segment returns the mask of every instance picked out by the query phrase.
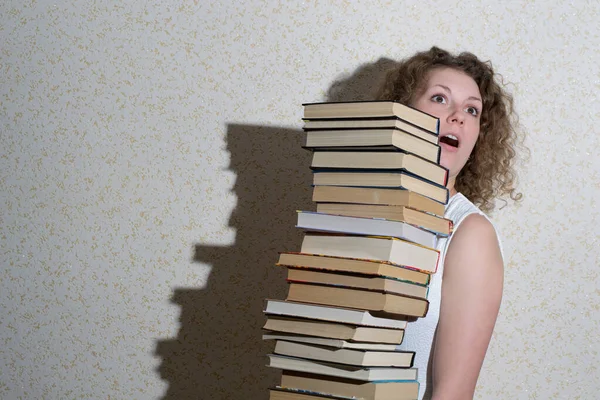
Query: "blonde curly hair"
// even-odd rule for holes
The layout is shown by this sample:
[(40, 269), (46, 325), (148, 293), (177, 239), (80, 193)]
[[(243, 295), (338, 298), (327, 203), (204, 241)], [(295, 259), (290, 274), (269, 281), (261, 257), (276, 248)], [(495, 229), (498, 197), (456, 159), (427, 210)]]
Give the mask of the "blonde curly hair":
[(512, 199), (516, 201), (521, 199), (521, 194), (516, 192), (514, 164), (518, 142), (516, 131), (517, 119), (514, 113), (512, 96), (504, 90), (497, 81), (491, 62), (480, 61), (473, 53), (463, 52), (456, 56), (438, 47), (433, 47), (427, 51), (420, 52), (411, 57), (396, 63), (387, 73), (384, 83), (377, 97), (380, 100), (391, 100), (411, 105), (425, 89), (430, 72), (435, 69), (449, 67), (463, 72), (475, 80), (482, 96), (483, 106), (480, 122), (480, 134), (470, 157), (456, 178), (455, 189), (461, 193), (485, 212), (491, 212), (494, 208), (494, 199), (508, 195)]

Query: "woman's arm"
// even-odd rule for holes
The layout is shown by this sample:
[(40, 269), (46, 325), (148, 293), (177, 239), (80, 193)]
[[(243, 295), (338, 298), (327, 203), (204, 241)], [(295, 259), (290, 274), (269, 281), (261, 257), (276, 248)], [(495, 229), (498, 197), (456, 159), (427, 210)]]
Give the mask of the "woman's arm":
[(436, 335), (433, 360), (433, 400), (472, 400), (482, 364), (489, 344), (501, 302), (503, 283), (503, 263), (495, 230), (489, 221), (481, 215), (474, 214), (467, 216), (454, 234), (445, 257), (439, 322)]

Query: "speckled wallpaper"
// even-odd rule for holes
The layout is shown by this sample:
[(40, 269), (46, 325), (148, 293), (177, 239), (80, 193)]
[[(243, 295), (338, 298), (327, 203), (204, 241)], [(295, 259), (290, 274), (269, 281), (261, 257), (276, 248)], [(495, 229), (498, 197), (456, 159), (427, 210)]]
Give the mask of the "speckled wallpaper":
[(299, 250), (301, 235), (294, 228), (296, 209), (312, 209), (308, 152), (302, 149), (301, 102), (369, 98), (389, 60), (406, 56), (435, 44), (453, 51), (468, 50), (493, 61), (515, 99), (529, 154), (519, 166), (519, 186), (525, 198), (519, 205), (509, 203), (492, 215), (502, 235), (506, 259), (506, 285), (500, 316), (478, 386), (478, 399), (594, 399), (600, 391), (600, 239), (600, 128), (600, 3), (595, 1), (305, 1), (25, 1), (7, 0), (0, 3), (0, 399), (266, 399), (279, 373), (264, 367), (271, 345), (260, 342), (263, 298), (285, 296), (284, 270), (273, 267), (278, 251)]

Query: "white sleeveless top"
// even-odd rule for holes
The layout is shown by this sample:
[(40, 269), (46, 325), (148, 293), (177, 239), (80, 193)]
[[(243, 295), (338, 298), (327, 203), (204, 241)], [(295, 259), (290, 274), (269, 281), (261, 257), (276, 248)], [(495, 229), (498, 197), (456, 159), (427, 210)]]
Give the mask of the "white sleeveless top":
[[(437, 271), (431, 277), (428, 296), (429, 306), (427, 316), (409, 324), (406, 329), (403, 343), (396, 349), (415, 352), (414, 368), (418, 368), (418, 380), (420, 384), (419, 395), (419, 400), (431, 399), (431, 386), (427, 387), (427, 382), (430, 381), (431, 373), (429, 366), (433, 341), (439, 318), (442, 283), (444, 268), (444, 261), (447, 249), (452, 239), (451, 235), (447, 238), (439, 238), (436, 247), (440, 252), (440, 258)], [(454, 233), (458, 230), (463, 220), (470, 214), (479, 214), (484, 216), (489, 222), (489, 218), (462, 194), (458, 193), (451, 197), (445, 209), (444, 217), (453, 221), (454, 225)]]

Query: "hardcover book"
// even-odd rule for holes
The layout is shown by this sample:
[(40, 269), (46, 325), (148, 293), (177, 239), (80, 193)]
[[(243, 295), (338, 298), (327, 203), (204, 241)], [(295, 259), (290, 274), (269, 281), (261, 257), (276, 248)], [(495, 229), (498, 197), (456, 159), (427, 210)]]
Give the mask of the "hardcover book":
[(311, 168), (318, 170), (332, 169), (353, 170), (360, 172), (360, 170), (376, 170), (389, 171), (402, 170), (432, 182), (443, 187), (447, 184), (448, 170), (440, 165), (424, 159), (412, 154), (400, 151), (314, 151)]
[(397, 380), (398, 381), (413, 381), (417, 379), (417, 369), (413, 368), (381, 367), (363, 367), (346, 365), (342, 364), (311, 360), (274, 354), (270, 354), (268, 366), (285, 370), (310, 373), (351, 379), (359, 381), (367, 381), (372, 382)]
[(353, 118), (396, 117), (435, 134), (439, 134), (439, 119), (431, 115), (398, 102), (390, 101), (355, 101), (353, 102), (334, 102), (304, 103), (304, 118), (309, 120), (322, 119)]
[(379, 150), (402, 150), (416, 155), (432, 162), (439, 164), (440, 150), (439, 146), (403, 131), (392, 129), (372, 129), (368, 130), (337, 130), (307, 131), (305, 148), (327, 150), (327, 149), (340, 150)]

